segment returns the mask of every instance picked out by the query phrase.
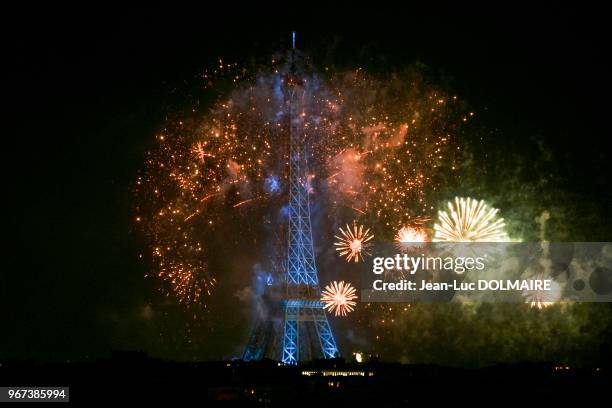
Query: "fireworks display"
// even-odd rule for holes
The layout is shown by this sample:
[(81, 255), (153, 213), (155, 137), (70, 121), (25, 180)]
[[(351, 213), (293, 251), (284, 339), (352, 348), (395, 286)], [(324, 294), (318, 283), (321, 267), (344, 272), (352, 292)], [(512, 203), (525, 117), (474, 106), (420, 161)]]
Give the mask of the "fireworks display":
[[(473, 168), (472, 157), (482, 157), (473, 143), (479, 137), (470, 133), (472, 115), (460, 99), (431, 85), (417, 68), (375, 77), (362, 69), (341, 71), (323, 68), (301, 70), (299, 90), (304, 92), (298, 113), (303, 130), (302, 151), (307, 167), (304, 181), (309, 197), (316, 260), (321, 280), (331, 282), (321, 299), (332, 316), (345, 316), (355, 309), (357, 300), (345, 282), (354, 279), (355, 270), (376, 242), (393, 242), (400, 252), (434, 241), (455, 242), (508, 242), (505, 223), (496, 209), (481, 201), (511, 202), (514, 208), (524, 208), (525, 190), (530, 201), (529, 208), (536, 208), (536, 189), (524, 189), (512, 167), (483, 163), (487, 178)], [(219, 61), (213, 72), (205, 75), (205, 94), (186, 111), (172, 113), (145, 155), (145, 166), (136, 182), (135, 223), (144, 236), (145, 246), (140, 258), (164, 295), (180, 304), (208, 334), (225, 324), (214, 319), (216, 309), (241, 306), (241, 318), (262, 312), (263, 297), (253, 282), (263, 282), (256, 273), (269, 277), (273, 288), (282, 281), (286, 259), (286, 226), (288, 217), (289, 173), (289, 114), (286, 98), (288, 68), (282, 55), (267, 66), (246, 69)], [(512, 317), (511, 306), (495, 305), (491, 310), (472, 303), (447, 304), (365, 303), (338, 324), (378, 354), (403, 356), (408, 361), (435, 361), (436, 354), (415, 346), (425, 341), (433, 344), (445, 338), (463, 337), (463, 344), (475, 344), (467, 333), (481, 330), (479, 313)], [(547, 293), (524, 293), (518, 300), (537, 308), (557, 311)], [(536, 217), (505, 208), (504, 212), (521, 231), (529, 231), (528, 222)], [(458, 197), (446, 203), (460, 187), (483, 194), (479, 199)], [(521, 319), (551, 318), (555, 313), (531, 313)], [(267, 260), (275, 250), (282, 256), (273, 262)], [(400, 280), (405, 276), (396, 272), (387, 279)], [(338, 336), (339, 345), (353, 341)], [(448, 353), (451, 362), (458, 353)], [(239, 262), (231, 255), (240, 252)], [(508, 333), (504, 324), (498, 332)], [(525, 331), (518, 321), (513, 326)], [(347, 226), (343, 220), (357, 220)], [(280, 235), (280, 244), (271, 238)], [(435, 215), (442, 201), (444, 208)]]
[(375, 237), (370, 232), (370, 228), (366, 229), (363, 225), (357, 225), (354, 221), (352, 228), (348, 225), (346, 225), (346, 229), (339, 228), (340, 236), (334, 236), (338, 240), (334, 244), (340, 256), (343, 256), (348, 261), (354, 260), (354, 262), (358, 262), (364, 258), (364, 255), (368, 255), (369, 241)]
[(346, 316), (348, 313), (353, 311), (356, 305), (355, 299), (357, 298), (355, 288), (341, 280), (340, 282), (334, 281), (323, 289), (321, 297), (321, 300), (324, 304), (324, 308), (330, 312), (335, 314), (335, 316)]
[[(196, 103), (191, 111), (174, 116), (156, 136), (156, 145), (147, 153), (145, 169), (137, 181), (136, 222), (147, 238), (149, 251), (140, 257), (151, 260), (153, 268), (149, 274), (160, 279), (162, 291), (186, 304), (204, 303), (222, 278), (217, 270), (206, 268), (209, 244), (219, 237), (218, 224), (224, 219), (245, 219), (242, 240), (253, 241), (266, 217), (287, 203), (288, 171), (288, 137), (287, 107), (283, 91), (287, 81), (287, 66), (281, 57), (256, 75), (220, 60), (215, 68), (203, 76), (207, 90), (216, 89), (215, 81), (229, 85), (230, 90), (220, 94), (218, 101), (203, 109)], [(324, 76), (305, 71), (302, 77), (305, 98), (300, 107), (306, 135), (303, 142), (309, 168), (308, 191), (330, 219), (357, 216), (370, 219), (381, 237), (391, 239), (395, 233), (392, 226), (429, 214), (435, 206), (427, 200), (427, 193), (440, 187), (437, 174), (454, 171), (457, 148), (451, 144), (453, 131), (472, 116), (460, 112), (456, 98), (425, 85), (417, 70), (384, 79), (377, 79), (358, 69)], [(349, 260), (360, 261), (372, 236), (369, 230), (348, 228), (341, 232), (339, 250)]]
[[(9, 193), (9, 240), (18, 243), (6, 269), (7, 305), (16, 305), (15, 319), (23, 322), (0, 348), (0, 361), (100, 361), (112, 350), (138, 350), (156, 360), (183, 362), (228, 361), (227, 371), (260, 368), (233, 359), (294, 361), (282, 354), (295, 345), (296, 361), (332, 357), (363, 359), (365, 373), (382, 363), (428, 366), (477, 368), (534, 362), (537, 373), (548, 366), (601, 367), (612, 346), (612, 264), (609, 209), (609, 152), (604, 148), (607, 135), (608, 73), (599, 61), (606, 51), (602, 24), (591, 24), (594, 33), (569, 24), (576, 10), (542, 10), (542, 17), (518, 12), (483, 16), (465, 9), (431, 15), (375, 5), (365, 12), (346, 5), (288, 12), (285, 7), (257, 7), (258, 13), (238, 7), (212, 14), (207, 4), (203, 13), (164, 9), (108, 12), (67, 19), (71, 29), (54, 18), (26, 19), (39, 35), (20, 36), (8, 49), (12, 88), (5, 99), (9, 102)], [(255, 401), (267, 397), (249, 386), (236, 392)], [(279, 367), (279, 371), (300, 373), (299, 368)], [(283, 32), (289, 21), (299, 32)], [(100, 26), (116, 28), (111, 36)]]
[[(437, 207), (444, 182), (454, 178), (462, 152), (456, 136), (460, 129), (473, 115), (462, 110), (457, 98), (425, 84), (417, 70), (383, 78), (370, 76), (362, 68), (351, 71), (322, 74), (306, 70), (301, 79), (305, 97), (300, 103), (300, 115), (305, 130), (303, 144), (308, 167), (307, 187), (311, 204), (322, 222), (314, 222), (335, 238), (335, 252), (351, 263), (362, 261), (375, 236), (381, 240), (394, 241), (397, 246), (416, 245), (430, 241), (508, 241), (503, 219), (498, 217), (498, 211), (473, 198), (457, 198), (440, 211), (430, 236), (428, 223)], [(229, 90), (219, 93), (218, 99), (204, 108), (196, 103), (191, 111), (172, 116), (156, 137), (155, 144), (147, 154), (145, 168), (137, 182), (136, 223), (145, 234), (149, 252), (141, 256), (152, 261), (150, 275), (158, 279), (163, 293), (186, 305), (206, 308), (210, 298), (225, 281), (248, 279), (248, 269), (235, 270), (210, 266), (214, 242), (227, 242), (227, 222), (240, 223), (240, 234), (231, 237), (233, 244), (251, 248), (254, 257), (262, 255), (261, 231), (286, 216), (288, 197), (289, 128), (284, 88), (288, 77), (286, 65), (280, 57), (254, 73), (220, 61), (214, 72), (204, 75), (208, 90), (217, 90), (216, 81), (229, 85)], [(388, 305), (372, 304), (364, 307), (357, 319), (379, 341), (392, 335), (400, 322), (410, 318), (411, 304)], [(323, 297), (328, 311), (343, 316), (354, 309), (354, 290), (349, 284), (336, 282), (327, 287)], [(358, 218), (360, 222), (338, 227), (338, 219)], [(316, 229), (316, 242), (325, 245), (323, 229)]]
[(435, 233), (433, 241), (462, 242), (501, 242), (508, 241), (509, 239), (504, 229), (505, 225), (503, 218), (497, 218), (498, 209), (490, 208), (483, 201), (479, 201), (471, 198), (457, 198), (452, 202), (448, 202), (448, 206), (449, 212), (444, 211), (440, 211), (438, 222), (434, 225)]

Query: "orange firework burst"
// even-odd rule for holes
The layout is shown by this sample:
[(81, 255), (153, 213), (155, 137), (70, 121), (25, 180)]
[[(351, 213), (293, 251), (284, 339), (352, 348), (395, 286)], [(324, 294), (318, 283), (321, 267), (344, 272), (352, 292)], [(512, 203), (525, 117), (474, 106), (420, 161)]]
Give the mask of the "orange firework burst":
[(332, 283), (326, 286), (322, 292), (321, 301), (325, 303), (324, 308), (330, 312), (335, 314), (335, 316), (346, 316), (348, 313), (353, 311), (356, 305), (355, 299), (357, 298), (355, 288), (350, 285), (349, 283), (333, 281)]
[(428, 236), (426, 232), (423, 228), (407, 226), (403, 226), (397, 233), (395, 237), (395, 241), (401, 244), (418, 243), (423, 243), (428, 241)]
[(364, 255), (369, 255), (368, 248), (370, 245), (369, 241), (375, 237), (370, 232), (370, 228), (366, 229), (363, 225), (357, 225), (354, 221), (352, 229), (347, 223), (345, 231), (340, 226), (339, 230), (342, 236), (334, 236), (338, 241), (333, 244), (336, 246), (336, 251), (348, 261), (354, 260), (356, 263), (363, 259)]

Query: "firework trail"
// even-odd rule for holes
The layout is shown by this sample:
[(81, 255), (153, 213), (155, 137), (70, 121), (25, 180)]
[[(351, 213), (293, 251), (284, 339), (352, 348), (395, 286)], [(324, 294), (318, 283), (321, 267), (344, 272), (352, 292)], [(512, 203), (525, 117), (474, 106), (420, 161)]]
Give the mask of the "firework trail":
[(353, 311), (356, 305), (355, 299), (357, 298), (355, 288), (341, 280), (340, 282), (335, 281), (326, 286), (322, 292), (321, 301), (324, 302), (324, 308), (330, 312), (335, 314), (335, 316), (346, 316), (346, 314)]
[(504, 242), (510, 240), (504, 229), (505, 225), (503, 218), (497, 218), (498, 209), (490, 208), (483, 201), (479, 201), (471, 198), (455, 198), (454, 204), (448, 201), (448, 206), (449, 212), (444, 211), (440, 211), (438, 221), (434, 226), (435, 231), (434, 242)]
[(370, 245), (369, 241), (375, 237), (370, 232), (369, 228), (365, 230), (363, 225), (358, 225), (354, 221), (352, 228), (347, 224), (346, 226), (346, 230), (339, 228), (341, 235), (334, 237), (338, 240), (334, 244), (340, 256), (343, 256), (349, 262), (353, 260), (357, 262), (364, 259), (364, 255), (369, 255), (368, 249)]

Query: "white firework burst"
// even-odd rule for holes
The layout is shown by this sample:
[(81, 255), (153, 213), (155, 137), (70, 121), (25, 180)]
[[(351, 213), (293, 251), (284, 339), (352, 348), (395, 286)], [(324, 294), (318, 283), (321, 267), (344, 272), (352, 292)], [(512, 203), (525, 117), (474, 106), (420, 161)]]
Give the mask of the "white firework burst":
[(462, 198), (456, 197), (454, 202), (448, 202), (448, 211), (440, 211), (438, 221), (434, 226), (435, 233), (433, 242), (505, 242), (510, 240), (505, 230), (505, 226), (504, 219), (497, 217), (498, 210), (487, 206), (482, 200), (480, 201), (470, 198)]

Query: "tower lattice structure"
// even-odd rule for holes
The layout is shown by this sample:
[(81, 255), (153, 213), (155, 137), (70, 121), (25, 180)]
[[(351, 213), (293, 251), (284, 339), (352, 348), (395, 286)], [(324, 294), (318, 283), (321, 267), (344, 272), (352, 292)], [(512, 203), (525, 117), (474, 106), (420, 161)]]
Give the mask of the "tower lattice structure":
[(303, 113), (309, 97), (293, 65), (294, 51), (290, 55), (292, 65), (291, 74), (285, 78), (284, 96), (289, 140), (289, 194), (286, 245), (286, 261), (283, 266), (285, 270), (283, 282), (285, 288), (276, 307), (270, 307), (267, 314), (256, 323), (243, 356), (244, 360), (253, 360), (268, 356), (280, 360), (286, 364), (296, 364), (300, 361), (316, 358), (333, 358), (339, 356), (339, 350), (320, 298), (321, 294), (314, 250), (311, 218), (306, 144), (309, 130), (307, 119)]

